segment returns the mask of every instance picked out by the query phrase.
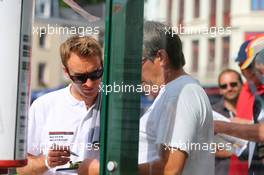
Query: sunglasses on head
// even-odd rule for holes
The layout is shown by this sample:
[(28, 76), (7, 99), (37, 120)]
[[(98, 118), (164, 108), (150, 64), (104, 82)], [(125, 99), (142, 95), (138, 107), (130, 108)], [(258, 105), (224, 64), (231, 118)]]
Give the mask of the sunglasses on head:
[(229, 85), (233, 88), (238, 86), (238, 83), (236, 82), (230, 82), (232, 83), (222, 84), (218, 86), (222, 89), (226, 89), (228, 86)]
[(89, 73), (85, 73), (76, 75), (70, 75), (70, 74), (68, 71), (69, 76), (74, 83), (79, 84), (84, 84), (87, 80), (88, 79), (92, 80), (93, 81), (97, 80), (101, 78), (103, 74), (103, 68), (99, 69)]

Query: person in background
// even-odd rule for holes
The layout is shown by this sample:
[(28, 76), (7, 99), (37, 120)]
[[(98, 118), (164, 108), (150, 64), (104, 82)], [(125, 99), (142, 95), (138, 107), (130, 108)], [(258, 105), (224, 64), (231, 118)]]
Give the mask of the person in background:
[(218, 79), (219, 92), (222, 96), (223, 98), (217, 103), (213, 105), (213, 109), (223, 115), (231, 119), (237, 116), (236, 107), (237, 102), (243, 83), (241, 76), (238, 72), (232, 69), (227, 69), (225, 70), (224, 70), (219, 74)]
[[(232, 121), (241, 123), (248, 123), (248, 121), (252, 121), (253, 119), (253, 105), (255, 97), (250, 88), (250, 83), (255, 85), (261, 94), (263, 90), (264, 92), (264, 87), (256, 76), (251, 70), (250, 68), (243, 69), (241, 68), (242, 66), (246, 61), (248, 57), (248, 47), (252, 40), (247, 40), (241, 45), (239, 50), (238, 55), (235, 61), (239, 63), (238, 64), (240, 68), (242, 73), (246, 79), (247, 80), (243, 85), (238, 99), (236, 108), (237, 110), (237, 117)], [(231, 156), (230, 169), (230, 174), (228, 175), (241, 175), (237, 172), (243, 171), (241, 172), (246, 172), (248, 169), (248, 164), (245, 162), (240, 160), (235, 156)]]
[(236, 59), (240, 68), (242, 73), (246, 79), (247, 81), (243, 84), (240, 95), (237, 102), (237, 116), (240, 118), (253, 121), (253, 103), (255, 98), (253, 93), (250, 88), (250, 84), (254, 85), (259, 93), (260, 93), (264, 92), (264, 86), (261, 82), (260, 80), (255, 73), (255, 72), (252, 71), (252, 67), (248, 65), (248, 67), (242, 66), (246, 64), (247, 64), (248, 52), (248, 47), (252, 40), (246, 40), (241, 46), (238, 55)]
[[(237, 116), (236, 107), (237, 101), (243, 84), (241, 76), (237, 71), (230, 69), (225, 69), (220, 73), (218, 77), (218, 81), (219, 91), (223, 98), (217, 103), (212, 106), (214, 111), (215, 111), (232, 120), (233, 119)], [(215, 175), (226, 175), (231, 174), (236, 172), (230, 172), (230, 159), (232, 155), (232, 153), (228, 151), (220, 150), (219, 149), (216, 153), (215, 158), (216, 156), (215, 165)], [(238, 172), (242, 175), (243, 174), (247, 174), (247, 169), (242, 169)]]
[[(255, 39), (249, 42), (245, 50), (247, 57), (240, 65), (243, 75), (247, 78), (248, 84), (247, 84), (248, 92), (252, 96), (245, 96), (253, 98), (253, 102), (249, 101), (247, 105), (247, 101), (244, 101), (244, 107), (248, 108), (252, 107), (251, 111), (253, 119), (255, 124), (240, 124), (217, 121), (214, 122), (215, 129), (215, 133), (222, 133), (237, 137), (251, 141), (248, 147), (248, 156), (249, 166), (248, 175), (259, 175), (263, 174), (264, 170), (264, 163), (263, 165), (264, 157), (264, 144), (264, 125), (263, 121), (264, 117), (264, 103), (264, 97), (263, 84), (264, 84), (262, 71), (258, 69), (258, 64), (263, 62), (264, 58), (264, 36)], [(251, 106), (252, 102), (254, 104)], [(248, 99), (244, 98), (246, 100)]]

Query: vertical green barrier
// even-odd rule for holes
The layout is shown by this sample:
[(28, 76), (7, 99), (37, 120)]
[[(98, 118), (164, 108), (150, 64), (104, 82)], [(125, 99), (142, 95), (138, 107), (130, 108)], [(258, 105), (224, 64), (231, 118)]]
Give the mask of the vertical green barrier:
[[(138, 167), (138, 135), (139, 125), (140, 103), (140, 93), (136, 92), (136, 89), (130, 88), (132, 87), (136, 88), (141, 82), (141, 56), (142, 48), (143, 26), (143, 10), (144, 0), (107, 0), (106, 7), (106, 21), (104, 69), (104, 88), (103, 103), (101, 119), (101, 138), (100, 143), (101, 147), (100, 168), (100, 175), (136, 175)], [(112, 85), (112, 92), (106, 94), (106, 85)], [(107, 90), (111, 90), (109, 86)], [(119, 84), (119, 90), (117, 87)]]

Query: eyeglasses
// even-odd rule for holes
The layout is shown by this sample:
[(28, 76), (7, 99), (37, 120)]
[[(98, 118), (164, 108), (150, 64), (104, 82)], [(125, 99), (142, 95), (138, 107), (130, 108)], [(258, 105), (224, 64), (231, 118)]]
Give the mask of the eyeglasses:
[(226, 89), (228, 86), (228, 85), (232, 87), (233, 88), (237, 87), (238, 85), (238, 83), (236, 82), (233, 82), (225, 84), (221, 84), (218, 86), (222, 89)]
[(88, 79), (92, 80), (93, 81), (97, 80), (101, 78), (103, 74), (103, 68), (102, 68), (100, 69), (99, 69), (95, 71), (88, 73), (81, 74), (77, 75), (70, 75), (69, 71), (67, 69), (67, 71), (69, 75), (69, 76), (74, 83), (79, 84), (84, 84), (87, 80)]

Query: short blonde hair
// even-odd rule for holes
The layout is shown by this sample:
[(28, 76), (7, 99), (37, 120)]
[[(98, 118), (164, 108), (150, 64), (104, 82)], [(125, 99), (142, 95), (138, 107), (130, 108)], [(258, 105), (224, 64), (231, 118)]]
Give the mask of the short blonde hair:
[(91, 37), (87, 36), (79, 37), (81, 36), (73, 36), (69, 38), (65, 41), (65, 42), (61, 44), (60, 49), (60, 54), (62, 63), (67, 69), (67, 63), (69, 59), (71, 53), (74, 53), (85, 58), (92, 56), (97, 56), (100, 58), (101, 62), (102, 66), (103, 65), (102, 56), (102, 50), (100, 45), (98, 41), (95, 39)]

